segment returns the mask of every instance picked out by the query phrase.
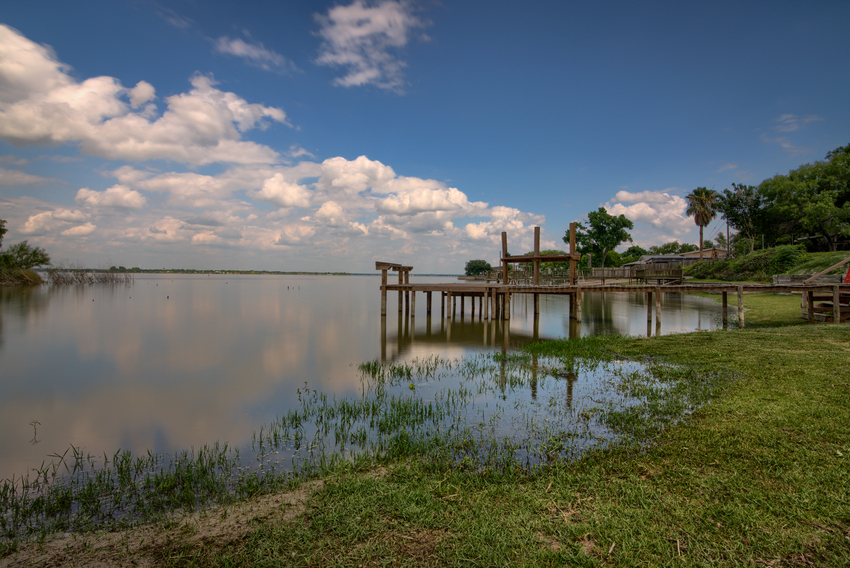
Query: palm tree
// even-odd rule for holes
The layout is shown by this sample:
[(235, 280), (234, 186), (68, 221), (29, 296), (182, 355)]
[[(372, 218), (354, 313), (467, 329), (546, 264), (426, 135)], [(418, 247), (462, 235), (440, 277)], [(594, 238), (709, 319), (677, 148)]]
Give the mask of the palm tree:
[(688, 204), (686, 215), (690, 216), (694, 216), (695, 222), (699, 227), (700, 231), (700, 261), (703, 257), (703, 230), (717, 215), (717, 207), (719, 199), (719, 194), (713, 190), (710, 190), (704, 187), (698, 187), (689, 194), (685, 196)]

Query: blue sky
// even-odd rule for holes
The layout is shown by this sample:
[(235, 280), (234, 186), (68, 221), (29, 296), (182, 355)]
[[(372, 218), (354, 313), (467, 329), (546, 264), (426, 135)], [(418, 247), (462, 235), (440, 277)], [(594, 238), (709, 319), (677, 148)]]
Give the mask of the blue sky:
[[(683, 196), (699, 185), (721, 190), (735, 182), (752, 184), (824, 157), (829, 150), (850, 143), (850, 73), (844, 55), (850, 51), (850, 4), (846, 0), (803, 2), (762, 1), (740, 2), (348, 2), (18, 2), (3, 6), (0, 21), (0, 217), (8, 220), (7, 244), (25, 239), (46, 248), (56, 260), (85, 265), (370, 272), (375, 259), (413, 264), (416, 272), (459, 272), (470, 258), (497, 260), (501, 231), (507, 230), (514, 255), (530, 250), (534, 224), (543, 226), (544, 247), (559, 247), (567, 225), (601, 206), (635, 221), (634, 242), (645, 247), (673, 240), (696, 243), (699, 231), (684, 214)], [(706, 229), (707, 237), (722, 229), (720, 219)]]

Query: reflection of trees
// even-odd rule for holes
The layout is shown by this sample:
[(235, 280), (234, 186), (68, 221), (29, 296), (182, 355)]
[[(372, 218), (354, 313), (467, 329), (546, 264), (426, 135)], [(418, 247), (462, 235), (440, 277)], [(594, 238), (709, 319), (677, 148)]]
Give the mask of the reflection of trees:
[(45, 311), (50, 300), (49, 292), (38, 286), (18, 286), (16, 287), (0, 287), (0, 350), (3, 345), (3, 320), (6, 315), (19, 319), (24, 326), (34, 315)]

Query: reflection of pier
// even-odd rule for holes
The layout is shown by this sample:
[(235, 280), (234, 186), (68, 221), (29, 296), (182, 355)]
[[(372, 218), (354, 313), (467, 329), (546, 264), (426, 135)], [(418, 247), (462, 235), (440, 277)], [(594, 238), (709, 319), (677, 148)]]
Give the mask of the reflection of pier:
[[(841, 322), (842, 307), (839, 299), (850, 290), (850, 284), (816, 284), (812, 282), (780, 284), (727, 283), (647, 285), (635, 284), (582, 285), (576, 280), (575, 264), (579, 256), (575, 251), (575, 223), (570, 223), (570, 253), (562, 255), (540, 255), (540, 227), (535, 227), (534, 254), (513, 257), (507, 251), (507, 233), (502, 232), (502, 282), (510, 282), (509, 265), (515, 263), (533, 263), (533, 280), (530, 285), (481, 282), (455, 282), (435, 284), (410, 284), (409, 277), (413, 267), (387, 262), (376, 262), (376, 269), (382, 271), (381, 295), (381, 315), (386, 316), (387, 291), (395, 291), (399, 293), (398, 314), (415, 318), (416, 293), (424, 293), (426, 298), (426, 315), (430, 318), (432, 314), (432, 302), (434, 291), (439, 294), (441, 320), (454, 320), (459, 312), (463, 321), (468, 302), (471, 316), (475, 318), (477, 302), (479, 319), (487, 321), (509, 321), (511, 297), (516, 294), (531, 294), (533, 298), (535, 321), (539, 315), (539, 295), (569, 295), (569, 318), (581, 323), (581, 298), (584, 293), (624, 292), (633, 291), (643, 293), (646, 298), (648, 335), (651, 331), (653, 318), (653, 303), (655, 307), (655, 333), (660, 334), (662, 297), (664, 292), (693, 293), (716, 293), (721, 295), (723, 328), (728, 326), (728, 294), (737, 295), (738, 326), (744, 327), (744, 294), (761, 292), (802, 294), (804, 305), (814, 305), (816, 292), (832, 294), (833, 321)], [(540, 285), (540, 262), (570, 262), (570, 284)], [(398, 284), (388, 284), (388, 271), (399, 272)], [(814, 309), (805, 314), (810, 322), (815, 322)]]
[[(511, 332), (508, 320), (484, 320), (479, 310), (478, 318), (471, 316), (467, 319), (452, 319), (440, 318), (438, 330), (431, 316), (426, 316), (425, 331), (416, 331), (415, 318), (398, 315), (397, 332), (395, 337), (388, 337), (386, 316), (381, 318), (381, 363), (392, 362), (410, 352), (415, 347), (433, 347), (451, 343), (469, 347), (476, 346), (499, 350), (503, 356), (510, 352), (511, 342), (515, 345), (535, 341), (539, 338), (539, 319), (536, 318), (532, 333)], [(573, 387), (578, 378), (574, 372), (564, 371), (554, 378), (567, 381), (567, 395), (565, 403), (569, 407), (572, 403)], [(538, 375), (538, 355), (532, 355), (530, 388), (532, 400), (537, 398)], [(499, 382), (500, 387), (503, 391), (507, 384), (506, 357), (500, 361)], [(580, 323), (572, 320), (569, 327), (569, 338), (580, 336)], [(434, 348), (425, 350), (433, 353)]]

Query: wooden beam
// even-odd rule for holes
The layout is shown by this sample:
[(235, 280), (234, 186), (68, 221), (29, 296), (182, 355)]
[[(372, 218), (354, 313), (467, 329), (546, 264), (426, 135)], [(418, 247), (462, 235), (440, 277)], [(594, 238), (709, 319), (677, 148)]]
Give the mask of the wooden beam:
[(839, 286), (835, 285), (837, 286), (833, 286), (833, 311), (834, 323), (841, 323), (840, 293)]
[(814, 292), (811, 290), (809, 290), (803, 293), (806, 295), (807, 315), (808, 323), (814, 323), (815, 320), (814, 315)]
[[(508, 257), (507, 232), (503, 231), (501, 235), (502, 245), (502, 258)], [(502, 278), (502, 284), (508, 284), (508, 264), (503, 261), (502, 264), (503, 277)]]
[(723, 290), (722, 295), (722, 322), (724, 329), (728, 323), (728, 292)]
[(850, 261), (850, 256), (840, 262), (813, 276), (803, 282), (803, 284), (808, 284), (812, 282), (816, 279), (824, 275), (833, 270), (842, 266)]
[(570, 268), (570, 284), (575, 286), (577, 277), (576, 270), (576, 259), (572, 258), (573, 254), (576, 253), (576, 222), (571, 222), (569, 226), (569, 240)]

